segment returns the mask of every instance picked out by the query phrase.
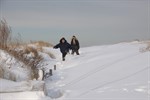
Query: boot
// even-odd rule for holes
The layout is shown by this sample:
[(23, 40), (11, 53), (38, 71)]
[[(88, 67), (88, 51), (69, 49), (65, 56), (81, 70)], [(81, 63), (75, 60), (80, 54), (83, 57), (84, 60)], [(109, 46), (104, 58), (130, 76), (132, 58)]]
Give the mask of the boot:
[(64, 61), (65, 61), (65, 58), (61, 59)]

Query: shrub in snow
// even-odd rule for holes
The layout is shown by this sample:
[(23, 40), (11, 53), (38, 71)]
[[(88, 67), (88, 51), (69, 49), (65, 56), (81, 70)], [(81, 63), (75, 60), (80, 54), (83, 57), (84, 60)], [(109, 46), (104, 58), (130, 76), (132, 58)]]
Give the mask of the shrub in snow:
[(30, 42), (38, 47), (44, 47), (42, 46), (47, 47), (53, 47), (53, 45), (47, 42), (43, 41), (30, 41)]
[(4, 71), (0, 65), (0, 78), (3, 78), (3, 76), (4, 72), (3, 74)]
[(150, 50), (150, 43), (149, 41), (147, 48), (146, 48), (149, 52)]
[(150, 51), (150, 40), (148, 43), (147, 41), (147, 47), (143, 50), (146, 51)]
[(8, 25), (6, 21), (7, 20), (0, 20), (0, 48), (4, 49), (7, 48), (8, 44), (8, 43), (10, 40), (11, 33), (11, 29)]
[(1, 57), (0, 62), (0, 74), (1, 74), (0, 76), (2, 76), (2, 78), (14, 81), (30, 80), (31, 78), (31, 72), (30, 68), (27, 67), (29, 66), (27, 66), (13, 57), (14, 56), (9, 55), (8, 53), (3, 50), (0, 50), (0, 59)]
[(35, 48), (26, 46), (24, 47), (21, 48), (23, 49), (18, 49), (19, 47), (16, 48), (11, 50), (11, 52), (8, 52), (18, 60), (23, 63), (27, 66), (29, 66), (30, 69), (32, 73), (31, 76), (32, 74), (31, 78), (33, 79), (35, 79), (33, 78), (38, 79), (39, 75), (38, 77), (38, 72), (37, 67), (40, 62), (41, 60), (42, 62), (42, 58), (43, 59), (41, 55), (40, 56), (38, 52)]
[(140, 49), (140, 52), (145, 52), (150, 51), (150, 41), (145, 41), (147, 42), (143, 42), (147, 44), (147, 47), (143, 48)]

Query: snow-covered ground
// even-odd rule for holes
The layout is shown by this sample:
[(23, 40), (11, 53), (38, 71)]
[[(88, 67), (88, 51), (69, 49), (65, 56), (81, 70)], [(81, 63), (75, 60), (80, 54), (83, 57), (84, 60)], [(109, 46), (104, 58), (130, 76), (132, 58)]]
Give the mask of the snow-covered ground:
[[(122, 43), (111, 45), (100, 46), (86, 47), (80, 49), (80, 55), (74, 55), (68, 54), (66, 57), (66, 61), (61, 61), (61, 55), (58, 49), (49, 48), (45, 47), (43, 49), (47, 52), (53, 53), (56, 57), (56, 59), (51, 59), (46, 55), (43, 54), (45, 58), (43, 65), (47, 70), (47, 71), (51, 68), (53, 68), (53, 65), (56, 64), (58, 70), (53, 70), (53, 76), (50, 77), (44, 80), (44, 91), (40, 90), (41, 91), (36, 91), (32, 89), (36, 81), (28, 81), (14, 82), (3, 79), (0, 79), (0, 100), (40, 100), (98, 100), (150, 100), (150, 51), (142, 52), (139, 51), (147, 46), (147, 45), (142, 42), (131, 42), (129, 43)], [(19, 91), (14, 92), (15, 89)], [(10, 91), (10, 93), (6, 93)]]

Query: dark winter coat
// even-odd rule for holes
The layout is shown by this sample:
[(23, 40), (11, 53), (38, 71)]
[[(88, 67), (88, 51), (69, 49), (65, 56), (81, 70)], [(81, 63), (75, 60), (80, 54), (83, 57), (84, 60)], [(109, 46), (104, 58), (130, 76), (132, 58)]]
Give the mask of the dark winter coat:
[[(71, 45), (63, 38), (59, 41), (61, 42), (55, 46), (53, 47), (56, 48), (60, 48), (61, 53), (65, 53), (69, 52), (69, 49), (71, 49)], [(63, 39), (66, 41), (63, 43), (62, 42)]]
[(79, 50), (80, 47), (79, 42), (76, 38), (75, 40), (75, 44), (74, 45), (73, 40), (72, 38), (71, 45), (72, 49), (75, 50)]

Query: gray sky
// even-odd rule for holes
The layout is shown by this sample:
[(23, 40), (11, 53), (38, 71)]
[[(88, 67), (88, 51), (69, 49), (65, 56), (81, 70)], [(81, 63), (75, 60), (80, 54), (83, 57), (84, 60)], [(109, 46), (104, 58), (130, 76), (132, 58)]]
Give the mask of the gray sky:
[(111, 44), (120, 42), (125, 41), (131, 41), (137, 39), (141, 40), (145, 40), (150, 39), (149, 24), (150, 0), (0, 0), (0, 4), (1, 18), (5, 18), (11, 27), (14, 34), (21, 33), (23, 41), (38, 40), (43, 40), (54, 44), (58, 43), (61, 37), (66, 37), (69, 43), (72, 35), (76, 35), (80, 42), (81, 46), (101, 45), (106, 44)]

